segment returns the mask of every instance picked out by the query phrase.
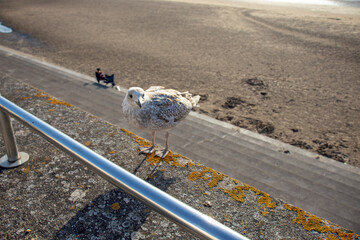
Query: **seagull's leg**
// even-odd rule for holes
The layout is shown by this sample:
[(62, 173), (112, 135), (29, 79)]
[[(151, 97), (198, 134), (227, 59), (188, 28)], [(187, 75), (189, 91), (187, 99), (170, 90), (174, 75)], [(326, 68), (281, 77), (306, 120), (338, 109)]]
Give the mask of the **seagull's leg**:
[(139, 154), (150, 154), (154, 151), (155, 145), (155, 136), (156, 132), (154, 130), (152, 133), (152, 146), (150, 147), (141, 147), (140, 150)]
[(166, 148), (164, 150), (160, 151), (156, 151), (155, 156), (157, 156), (161, 158), (165, 158), (167, 155), (169, 151), (168, 148), (168, 140), (169, 134), (167, 130), (165, 132), (166, 144)]

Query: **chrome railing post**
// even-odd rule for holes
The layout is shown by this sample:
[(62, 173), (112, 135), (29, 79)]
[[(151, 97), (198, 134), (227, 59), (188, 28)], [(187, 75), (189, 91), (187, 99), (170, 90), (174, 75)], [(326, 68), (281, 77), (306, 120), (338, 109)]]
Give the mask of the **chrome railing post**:
[(6, 152), (7, 154), (0, 158), (0, 166), (4, 168), (11, 168), (19, 166), (28, 161), (29, 157), (27, 153), (21, 152), (19, 154), (17, 147), (13, 129), (10, 118), (9, 114), (5, 112), (0, 109), (0, 128), (3, 138), (5, 144)]

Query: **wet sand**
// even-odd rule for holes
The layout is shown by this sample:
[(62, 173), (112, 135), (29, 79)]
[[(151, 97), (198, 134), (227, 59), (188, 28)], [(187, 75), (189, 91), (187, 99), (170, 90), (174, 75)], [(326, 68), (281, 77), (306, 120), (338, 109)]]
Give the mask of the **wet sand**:
[[(354, 166), (360, 167), (360, 23), (360, 9), (329, 6), (274, 5), (211, 0), (183, 1), (159, 1), (109, 0), (105, 1), (69, 0), (13, 0), (0, 2), (0, 21), (14, 30), (12, 34), (0, 34), (0, 44), (34, 55), (41, 59), (93, 76), (96, 68), (101, 67), (105, 73), (114, 73), (117, 83), (123, 87), (139, 86), (145, 88), (154, 84), (202, 95), (201, 106), (197, 111), (215, 118), (271, 137)], [(120, 108), (122, 99), (118, 99)]]

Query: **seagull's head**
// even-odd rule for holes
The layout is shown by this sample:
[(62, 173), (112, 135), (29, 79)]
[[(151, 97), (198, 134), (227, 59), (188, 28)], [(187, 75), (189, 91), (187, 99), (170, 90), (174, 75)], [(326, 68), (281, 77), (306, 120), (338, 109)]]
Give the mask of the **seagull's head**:
[(137, 87), (133, 87), (129, 89), (125, 98), (129, 105), (130, 105), (134, 108), (141, 108), (144, 102), (145, 92), (142, 88)]

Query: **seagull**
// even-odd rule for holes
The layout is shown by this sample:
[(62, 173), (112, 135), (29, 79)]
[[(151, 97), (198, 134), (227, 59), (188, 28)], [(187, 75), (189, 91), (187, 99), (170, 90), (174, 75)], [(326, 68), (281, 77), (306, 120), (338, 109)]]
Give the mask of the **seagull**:
[(199, 95), (193, 97), (189, 92), (182, 92), (172, 89), (166, 89), (161, 86), (153, 86), (144, 91), (141, 87), (131, 87), (128, 91), (122, 103), (123, 112), (128, 121), (137, 127), (152, 132), (152, 147), (140, 148), (140, 154), (150, 154), (154, 151), (155, 145), (155, 137), (156, 131), (163, 130), (165, 131), (166, 145), (165, 149), (161, 151), (155, 151), (155, 156), (165, 158), (168, 153), (168, 139), (169, 135), (168, 130), (176, 126), (181, 121), (187, 117), (192, 108), (196, 106), (200, 98)]

